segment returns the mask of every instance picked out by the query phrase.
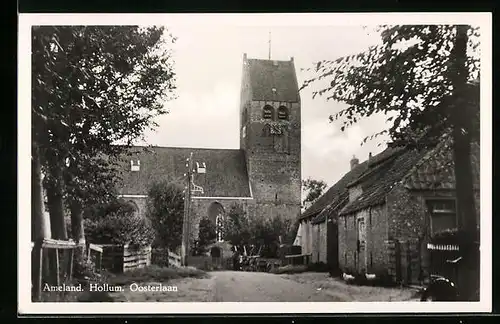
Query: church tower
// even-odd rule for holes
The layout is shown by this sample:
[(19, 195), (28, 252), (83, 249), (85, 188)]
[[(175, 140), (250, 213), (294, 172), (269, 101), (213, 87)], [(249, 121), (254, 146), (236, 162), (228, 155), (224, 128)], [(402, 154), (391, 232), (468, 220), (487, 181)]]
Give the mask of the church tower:
[(288, 61), (249, 59), (244, 53), (240, 106), (240, 147), (245, 153), (249, 177), (253, 193), (257, 206), (257, 214), (266, 215), (275, 214), (292, 219), (299, 215), (301, 202), (301, 107), (298, 86), (293, 58)]

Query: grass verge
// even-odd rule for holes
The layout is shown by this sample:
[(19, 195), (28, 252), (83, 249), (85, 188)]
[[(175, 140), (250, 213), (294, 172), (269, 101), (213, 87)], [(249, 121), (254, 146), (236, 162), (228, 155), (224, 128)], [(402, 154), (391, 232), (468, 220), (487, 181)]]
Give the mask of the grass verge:
[(205, 271), (192, 267), (184, 267), (176, 268), (162, 267), (154, 265), (138, 269), (137, 269), (124, 273), (110, 276), (107, 282), (111, 285), (127, 285), (136, 282), (156, 281), (165, 282), (173, 279), (186, 278), (206, 278), (209, 276)]
[(188, 278), (208, 278), (209, 276), (205, 271), (191, 267), (171, 268), (152, 265), (147, 267), (134, 270), (120, 274), (113, 274), (105, 272), (96, 275), (91, 279), (75, 279), (65, 284), (70, 286), (82, 284), (83, 292), (66, 291), (68, 292), (42, 292), (41, 301), (44, 302), (112, 302), (116, 300), (106, 291), (89, 291), (89, 284), (95, 284), (102, 285), (107, 284), (111, 286), (125, 286), (135, 282), (136, 283), (156, 281), (161, 282), (166, 282), (173, 279)]

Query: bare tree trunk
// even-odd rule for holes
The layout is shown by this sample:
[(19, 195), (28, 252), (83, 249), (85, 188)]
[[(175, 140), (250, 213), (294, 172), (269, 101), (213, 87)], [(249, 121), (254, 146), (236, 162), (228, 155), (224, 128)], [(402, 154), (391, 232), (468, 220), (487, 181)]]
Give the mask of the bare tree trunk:
[(461, 248), (464, 262), (463, 267), (460, 267), (458, 283), (463, 300), (471, 301), (478, 298), (475, 293), (479, 288), (479, 267), (478, 250), (474, 242), (478, 240), (477, 233), (477, 227), (471, 159), (471, 123), (472, 117), (470, 113), (470, 109), (462, 95), (466, 93), (468, 72), (466, 65), (467, 26), (457, 26), (457, 32), (455, 46), (452, 55), (454, 65), (453, 76), (454, 93), (453, 126), (453, 153), (456, 184), (457, 212), (459, 232), (464, 233), (464, 239)]
[(82, 275), (82, 269), (81, 267), (84, 263), (86, 259), (85, 250), (86, 252), (86, 242), (84, 233), (83, 214), (83, 210), (81, 205), (78, 201), (74, 200), (70, 202), (71, 222), (71, 231), (73, 240), (77, 243), (77, 248), (75, 249), (73, 262), (74, 270), (74, 274), (77, 278)]
[[(44, 211), (41, 168), (39, 151), (38, 146), (34, 142), (32, 157), (32, 213), (31, 218), (32, 222), (31, 229), (31, 241), (36, 242), (41, 241), (46, 238), (51, 238), (51, 234), (50, 217)], [(50, 277), (50, 263), (54, 261), (49, 258), (49, 253), (45, 250), (40, 252), (42, 253), (42, 268), (40, 269), (40, 257), (39, 252), (33, 250), (32, 257), (32, 286), (34, 290), (33, 295), (38, 301), (38, 293), (41, 289), (40, 285)], [(38, 282), (41, 271), (42, 282)], [(35, 248), (39, 247), (36, 243), (34, 247)]]
[(39, 152), (38, 148), (35, 143), (33, 150), (32, 165), (32, 231), (31, 235), (32, 241), (45, 238), (51, 238), (51, 228), (50, 219), (46, 213), (44, 213), (44, 209), (42, 185), (42, 177), (41, 172)]
[(68, 238), (64, 215), (63, 186), (62, 169), (60, 163), (54, 155), (51, 155), (48, 160), (50, 176), (50, 178), (46, 183), (47, 197), (51, 223), (51, 229), (53, 238), (61, 240), (67, 240)]

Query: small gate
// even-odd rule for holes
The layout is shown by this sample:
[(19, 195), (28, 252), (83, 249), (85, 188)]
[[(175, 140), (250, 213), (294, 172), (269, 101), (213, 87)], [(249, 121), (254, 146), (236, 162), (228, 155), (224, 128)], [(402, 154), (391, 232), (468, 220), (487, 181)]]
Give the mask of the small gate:
[(454, 260), (460, 257), (460, 250), (458, 245), (452, 244), (437, 244), (427, 243), (427, 249), (429, 250), (430, 260), (430, 264), (429, 271), (431, 275), (438, 275), (446, 277), (455, 282), (457, 281), (457, 273), (458, 269), (453, 265), (448, 263), (447, 260)]

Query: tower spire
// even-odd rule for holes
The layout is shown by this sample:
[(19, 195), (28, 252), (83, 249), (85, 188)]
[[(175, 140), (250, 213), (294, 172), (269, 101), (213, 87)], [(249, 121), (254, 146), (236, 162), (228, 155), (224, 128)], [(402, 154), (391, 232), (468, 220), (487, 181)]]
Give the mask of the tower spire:
[(268, 55), (268, 59), (271, 60), (271, 32), (269, 32), (269, 39), (268, 43), (269, 43)]

